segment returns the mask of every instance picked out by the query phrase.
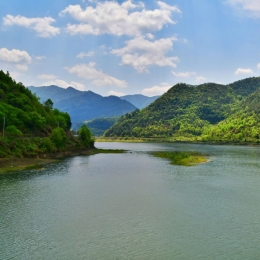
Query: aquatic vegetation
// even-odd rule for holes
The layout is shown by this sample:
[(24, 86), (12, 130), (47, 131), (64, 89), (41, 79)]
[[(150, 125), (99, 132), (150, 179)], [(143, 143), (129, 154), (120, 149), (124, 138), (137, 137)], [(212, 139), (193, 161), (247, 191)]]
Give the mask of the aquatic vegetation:
[(208, 159), (206, 155), (197, 152), (193, 152), (173, 151), (157, 151), (155, 152), (151, 152), (152, 155), (160, 158), (169, 159), (173, 165), (192, 166), (202, 163), (204, 163), (208, 161)]

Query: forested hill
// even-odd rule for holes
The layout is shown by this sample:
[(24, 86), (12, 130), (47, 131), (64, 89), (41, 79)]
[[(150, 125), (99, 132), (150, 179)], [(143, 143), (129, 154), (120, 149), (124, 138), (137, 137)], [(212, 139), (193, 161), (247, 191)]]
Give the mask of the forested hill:
[(257, 91), (251, 94), (244, 99), (235, 106), (230, 116), (216, 125), (211, 126), (204, 134), (203, 137), (204, 140), (228, 141), (245, 142), (260, 142), (260, 88)]
[(94, 140), (92, 139), (90, 131), (85, 126), (81, 129), (79, 138), (74, 137), (70, 131), (71, 121), (69, 114), (65, 112), (61, 112), (57, 109), (53, 109), (53, 102), (49, 99), (41, 104), (38, 97), (35, 95), (21, 83), (16, 82), (10, 77), (9, 72), (5, 73), (0, 69), (0, 157), (11, 157), (15, 156), (20, 157), (34, 157), (40, 154), (50, 153), (63, 151), (64, 152), (72, 151), (74, 149), (83, 149), (94, 146)]
[[(255, 92), (260, 88), (260, 77), (255, 77), (238, 81), (228, 85), (223, 85), (212, 83), (208, 83), (196, 86), (184, 84), (178, 84), (174, 86), (166, 93), (151, 104), (147, 108), (127, 114), (119, 119), (117, 123), (105, 133), (105, 137), (119, 137), (154, 138), (158, 137), (169, 138), (180, 140), (185, 139), (207, 139), (211, 132), (211, 127), (217, 125), (238, 113), (239, 108), (245, 106), (251, 107), (252, 112), (256, 110), (253, 104), (258, 102), (254, 101), (259, 97), (259, 91)], [(255, 93), (252, 97), (248, 95)]]
[[(33, 94), (21, 83), (17, 83), (12, 79), (8, 73), (6, 74), (2, 71), (0, 71), (0, 113), (1, 125), (5, 124), (6, 135), (11, 134), (8, 132), (16, 133), (21, 135), (30, 136), (34, 135), (41, 136), (47, 136), (51, 133), (52, 129), (58, 126), (58, 125), (65, 130), (69, 130), (71, 126), (71, 123), (69, 114), (52, 108), (53, 104), (50, 99), (43, 104), (39, 103), (38, 97)], [(2, 121), (4, 117), (5, 122)], [(2, 133), (3, 126), (1, 130)]]

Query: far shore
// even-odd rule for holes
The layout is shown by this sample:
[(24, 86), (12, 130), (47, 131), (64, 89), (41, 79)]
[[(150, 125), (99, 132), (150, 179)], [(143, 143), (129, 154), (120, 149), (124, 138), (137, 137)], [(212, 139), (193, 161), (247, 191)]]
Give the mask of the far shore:
[(182, 143), (199, 144), (220, 145), (236, 145), (255, 146), (259, 146), (260, 142), (238, 142), (222, 140), (214, 141), (210, 141), (191, 139), (185, 138), (181, 139), (161, 138), (139, 138), (123, 137), (121, 138), (117, 137), (113, 138), (103, 137), (96, 137), (95, 140), (97, 142), (111, 142), (140, 143)]

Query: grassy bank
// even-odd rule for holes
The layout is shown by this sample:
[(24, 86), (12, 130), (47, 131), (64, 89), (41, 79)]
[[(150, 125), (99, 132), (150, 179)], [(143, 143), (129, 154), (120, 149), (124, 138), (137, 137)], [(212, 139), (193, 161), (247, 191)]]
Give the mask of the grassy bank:
[(24, 170), (27, 169), (39, 169), (43, 168), (45, 164), (57, 162), (67, 157), (78, 156), (82, 155), (82, 156), (86, 155), (86, 156), (98, 154), (102, 153), (103, 154), (117, 154), (127, 152), (124, 150), (118, 149), (112, 150), (114, 149), (99, 149), (93, 148), (91, 149), (80, 149), (68, 151), (60, 151), (55, 153), (51, 153), (39, 154), (36, 156), (39, 158), (22, 158), (14, 157), (4, 158), (0, 158), (0, 174), (7, 173)]
[(208, 160), (207, 156), (203, 154), (196, 152), (188, 152), (168, 151), (158, 151), (156, 152), (151, 152), (152, 155), (160, 158), (169, 159), (171, 164), (175, 165), (188, 166), (194, 166), (198, 164), (207, 162)]
[(43, 168), (45, 164), (57, 162), (58, 160), (54, 159), (50, 159), (30, 158), (0, 158), (0, 174), (23, 170), (28, 169), (38, 169)]

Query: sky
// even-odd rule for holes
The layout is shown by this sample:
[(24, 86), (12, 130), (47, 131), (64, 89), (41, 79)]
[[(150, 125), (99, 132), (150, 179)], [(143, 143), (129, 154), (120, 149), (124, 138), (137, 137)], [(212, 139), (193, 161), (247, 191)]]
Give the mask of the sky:
[(91, 0), (0, 0), (0, 69), (8, 72), (17, 82), (21, 82), (26, 86), (43, 86), (56, 85), (63, 88), (71, 86), (82, 91), (90, 90), (103, 96), (115, 95), (119, 96), (137, 94), (142, 94), (148, 96), (161, 95), (174, 85), (180, 82), (197, 85), (208, 82), (226, 84), (249, 77), (260, 76), (260, 0), (254, 0), (148, 0), (139, 1), (123, 0), (111, 1)]

